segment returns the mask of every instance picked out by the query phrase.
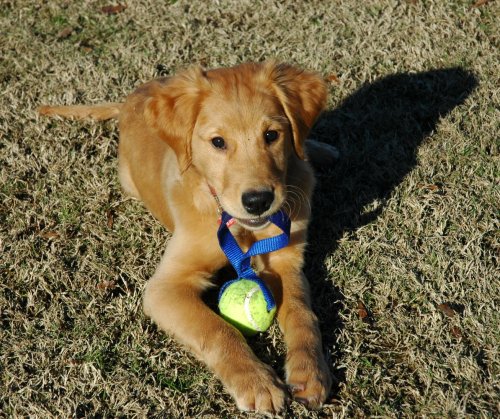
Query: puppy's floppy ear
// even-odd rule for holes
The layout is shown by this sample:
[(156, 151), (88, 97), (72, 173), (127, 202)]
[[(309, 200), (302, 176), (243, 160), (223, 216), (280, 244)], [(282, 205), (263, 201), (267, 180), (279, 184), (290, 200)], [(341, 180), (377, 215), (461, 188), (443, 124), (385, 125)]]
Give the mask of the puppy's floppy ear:
[(305, 71), (287, 64), (278, 64), (274, 62), (269, 62), (265, 64), (268, 68), (268, 75), (273, 85), (276, 94), (282, 105), (291, 125), (295, 151), (298, 157), (304, 160), (306, 159), (304, 147), (304, 143), (309, 131), (325, 107), (327, 99), (327, 86), (325, 81), (319, 74)]
[(157, 132), (158, 136), (170, 146), (175, 152), (181, 171), (185, 171), (191, 165), (191, 143), (193, 130), (203, 97), (204, 87), (208, 82), (204, 71), (199, 68), (191, 68), (163, 82), (160, 82), (153, 86), (146, 101), (144, 109), (144, 117), (147, 124)]

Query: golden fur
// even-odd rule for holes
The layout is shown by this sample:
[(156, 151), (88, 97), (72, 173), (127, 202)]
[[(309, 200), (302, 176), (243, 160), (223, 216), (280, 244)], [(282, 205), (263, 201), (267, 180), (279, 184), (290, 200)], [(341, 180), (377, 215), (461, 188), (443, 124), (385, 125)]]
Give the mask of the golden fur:
[[(215, 191), (222, 207), (239, 221), (235, 233), (244, 248), (256, 240), (276, 234), (276, 228), (264, 222), (267, 216), (282, 208), (289, 212), (293, 222), (290, 246), (255, 260), (261, 275), (272, 289), (278, 304), (277, 316), (288, 350), (285, 379), (295, 398), (313, 408), (319, 407), (326, 399), (331, 383), (328, 368), (324, 359), (317, 319), (311, 310), (308, 284), (302, 270), (310, 208), (309, 204), (314, 184), (312, 170), (306, 159), (305, 136), (325, 106), (327, 93), (326, 85), (320, 76), (285, 64), (267, 63), (249, 63), (230, 68), (205, 71), (195, 67), (173, 77), (154, 80), (141, 86), (121, 104), (106, 104), (97, 106), (41, 107), (39, 113), (77, 118), (118, 119), (120, 132), (119, 159), (119, 175), (124, 191), (140, 200), (173, 235), (157, 270), (147, 284), (144, 297), (144, 310), (163, 330), (172, 334), (213, 370), (234, 398), (240, 409), (273, 412), (283, 408), (287, 400), (287, 388), (272, 369), (255, 356), (240, 333), (204, 304), (200, 296), (211, 286), (214, 273), (228, 263), (218, 244), (216, 235), (218, 206), (211, 192)], [(273, 202), (255, 217), (242, 203), (242, 197), (247, 191), (272, 191)], [(266, 131), (276, 131), (279, 138), (269, 143), (265, 141)], [(211, 141), (219, 136), (224, 140), (225, 148), (216, 148)]]

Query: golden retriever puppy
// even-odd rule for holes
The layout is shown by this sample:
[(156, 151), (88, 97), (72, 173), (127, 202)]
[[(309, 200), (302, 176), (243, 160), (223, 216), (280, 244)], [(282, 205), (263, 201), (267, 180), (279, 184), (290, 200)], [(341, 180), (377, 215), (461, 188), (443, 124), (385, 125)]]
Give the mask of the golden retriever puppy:
[[(172, 77), (154, 80), (139, 87), (121, 104), (107, 104), (95, 106), (40, 107), (40, 114), (99, 119), (118, 118), (120, 134), (119, 157), (119, 175), (124, 191), (142, 201), (152, 213), (173, 235), (157, 270), (145, 287), (144, 310), (160, 328), (174, 336), (185, 345), (220, 378), (240, 409), (275, 413), (286, 405), (289, 388), (296, 399), (312, 408), (319, 408), (327, 397), (331, 383), (329, 369), (324, 359), (318, 321), (311, 309), (308, 283), (302, 271), (310, 211), (309, 204), (314, 185), (313, 173), (306, 157), (305, 138), (326, 104), (327, 86), (319, 75), (283, 63), (245, 63), (235, 67), (205, 71), (195, 67)], [(277, 316), (287, 347), (285, 385), (272, 368), (260, 361), (251, 350), (242, 334), (204, 304), (201, 296), (211, 286), (215, 272), (229, 264), (217, 241), (218, 213), (222, 208), (237, 220), (236, 238), (245, 249), (254, 241), (277, 234), (276, 227), (267, 218), (280, 209), (287, 211), (292, 221), (289, 246), (254, 260), (261, 277), (273, 291), (278, 307)], [(319, 153), (330, 152), (316, 145), (312, 149)]]

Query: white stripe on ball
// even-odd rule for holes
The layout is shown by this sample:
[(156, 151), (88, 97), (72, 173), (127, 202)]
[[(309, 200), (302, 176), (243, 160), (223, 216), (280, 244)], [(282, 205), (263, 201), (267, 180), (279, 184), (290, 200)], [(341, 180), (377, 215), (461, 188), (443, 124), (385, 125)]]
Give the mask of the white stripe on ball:
[(264, 330), (260, 327), (257, 324), (252, 316), (250, 309), (250, 302), (253, 295), (256, 292), (260, 291), (260, 288), (261, 287), (257, 286), (249, 290), (245, 296), (244, 305), (244, 309), (248, 320), (256, 331), (263, 332)]

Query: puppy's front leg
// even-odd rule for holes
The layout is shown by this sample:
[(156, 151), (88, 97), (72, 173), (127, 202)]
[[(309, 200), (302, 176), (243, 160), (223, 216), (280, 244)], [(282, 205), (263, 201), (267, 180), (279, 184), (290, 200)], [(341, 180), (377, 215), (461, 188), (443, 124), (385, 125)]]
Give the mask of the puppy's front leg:
[(163, 330), (174, 335), (179, 341), (188, 347), (216, 373), (235, 400), (241, 410), (256, 410), (262, 412), (275, 412), (283, 409), (286, 399), (286, 389), (271, 368), (257, 359), (241, 334), (205, 305), (201, 298), (202, 292), (210, 285), (209, 281), (215, 270), (223, 266), (227, 261), (215, 240), (213, 244), (199, 237), (188, 237), (184, 234), (178, 236), (174, 233), (158, 269), (147, 285), (144, 298), (144, 310)]
[(305, 240), (305, 232), (303, 238), (296, 238), (302, 234), (298, 232), (292, 234), (293, 239), (291, 245), (270, 255), (269, 262), (270, 269), (277, 275), (270, 281), (272, 287), (276, 294), (280, 295), (279, 301), (278, 318), (287, 347), (286, 374), (286, 380), (292, 391), (295, 399), (314, 409), (320, 408), (328, 395), (331, 385), (331, 376), (322, 351), (322, 342), (317, 319), (311, 308), (309, 285), (302, 271), (303, 257), (303, 251)]

